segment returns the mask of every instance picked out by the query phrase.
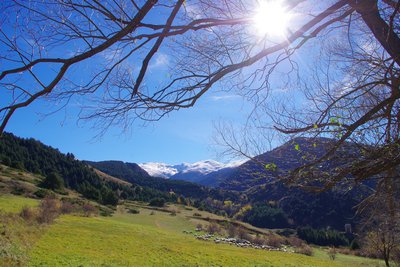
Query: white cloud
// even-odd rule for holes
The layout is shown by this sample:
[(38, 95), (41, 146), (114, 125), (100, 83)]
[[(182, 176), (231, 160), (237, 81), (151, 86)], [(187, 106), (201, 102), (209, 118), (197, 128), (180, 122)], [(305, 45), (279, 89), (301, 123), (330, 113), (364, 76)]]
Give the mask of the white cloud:
[(224, 95), (220, 96), (211, 96), (210, 99), (214, 101), (228, 100), (237, 99), (235, 98), (240, 98), (240, 96), (238, 95)]
[(116, 61), (120, 59), (121, 59), (123, 50), (118, 48), (116, 49), (108, 49), (102, 52), (101, 55), (102, 57), (108, 61)]
[(156, 53), (155, 62), (149, 65), (150, 68), (155, 68), (167, 66), (169, 62), (169, 58), (166, 54), (160, 53), (158, 53), (157, 55)]

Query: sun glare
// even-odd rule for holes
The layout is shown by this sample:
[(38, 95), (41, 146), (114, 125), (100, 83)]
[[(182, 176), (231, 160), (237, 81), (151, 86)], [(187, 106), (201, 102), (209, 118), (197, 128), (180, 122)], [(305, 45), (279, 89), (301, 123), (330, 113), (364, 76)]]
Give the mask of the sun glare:
[(282, 37), (286, 35), (289, 24), (291, 18), (291, 14), (287, 11), (284, 5), (282, 0), (260, 0), (257, 9), (253, 18), (255, 27), (258, 35), (263, 36), (278, 36)]

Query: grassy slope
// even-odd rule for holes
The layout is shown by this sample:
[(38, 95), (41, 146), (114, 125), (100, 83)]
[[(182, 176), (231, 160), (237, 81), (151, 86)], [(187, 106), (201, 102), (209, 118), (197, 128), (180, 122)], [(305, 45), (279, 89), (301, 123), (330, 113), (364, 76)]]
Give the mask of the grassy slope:
[[(181, 230), (193, 230), (196, 223), (208, 224), (203, 220), (186, 218), (194, 213), (200, 213), (203, 218), (208, 217), (218, 219), (218, 216), (196, 210), (188, 210), (181, 206), (171, 207), (177, 211), (177, 216), (172, 216), (168, 213), (146, 209), (138, 203), (129, 203), (128, 206), (140, 210), (140, 214), (127, 214), (122, 207), (113, 217), (100, 217), (90, 218), (74, 216), (62, 216), (51, 226), (36, 226), (25, 222), (16, 214), (25, 206), (34, 206), (38, 204), (37, 200), (8, 194), (17, 188), (21, 188), (32, 193), (37, 190), (36, 183), (42, 179), (37, 176), (20, 172), (3, 166), (3, 170), (0, 174), (0, 224), (5, 235), (0, 236), (0, 265), (11, 266), (17, 262), (24, 263), (28, 262), (30, 266), (347, 266), (383, 266), (381, 262), (357, 257), (338, 255), (336, 261), (330, 261), (325, 251), (316, 248), (314, 257), (280, 252), (272, 252), (261, 250), (239, 248), (228, 245), (196, 240), (192, 235), (183, 234)], [(11, 255), (11, 261), (4, 257), (2, 253)], [(68, 197), (79, 197), (71, 191)]]
[(31, 253), (31, 266), (163, 266), (348, 266), (376, 266), (377, 262), (366, 259), (359, 259), (340, 257), (334, 262), (329, 260), (322, 254), (316, 257), (310, 257), (297, 254), (238, 248), (233, 246), (196, 240), (193, 236), (181, 233), (182, 229), (193, 229), (193, 224), (180, 216), (171, 216), (166, 213), (156, 211), (154, 215), (150, 215), (151, 211), (142, 209), (140, 214), (135, 215), (127, 214), (120, 214), (107, 218), (103, 217), (91, 218), (68, 216), (61, 217), (39, 241)]
[(34, 207), (38, 205), (39, 201), (35, 199), (28, 198), (21, 196), (17, 196), (9, 194), (5, 194), (7, 195), (0, 195), (0, 209), (4, 212), (9, 212), (16, 213), (20, 211), (25, 206), (30, 207)]

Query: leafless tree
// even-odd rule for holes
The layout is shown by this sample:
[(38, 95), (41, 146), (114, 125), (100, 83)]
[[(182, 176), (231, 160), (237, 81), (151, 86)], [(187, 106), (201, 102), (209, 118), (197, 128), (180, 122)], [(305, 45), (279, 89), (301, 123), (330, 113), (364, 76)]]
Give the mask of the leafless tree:
[[(347, 140), (361, 138), (376, 146), (352, 166), (343, 167), (327, 182), (326, 187), (332, 186), (350, 172), (360, 179), (378, 174), (398, 165), (400, 158), (398, 149), (399, 117), (399, 71), (400, 59), (399, 16), (400, 2), (392, 0), (333, 0), (329, 1), (301, 0), (283, 1), (286, 11), (295, 14), (298, 19), (288, 27), (285, 38), (275, 39), (268, 35), (258, 36), (254, 33), (254, 17), (260, 1), (227, 0), (223, 1), (199, 0), (194, 1), (76, 0), (55, 1), (9, 0), (1, 2), (0, 39), (0, 84), (2, 99), (0, 110), (0, 133), (4, 130), (11, 117), (18, 110), (46, 97), (66, 106), (72, 100), (79, 100), (83, 107), (81, 118), (94, 120), (104, 128), (114, 125), (129, 126), (137, 117), (146, 120), (158, 120), (171, 111), (192, 107), (209, 89), (235, 90), (261, 108), (253, 114), (269, 114), (277, 130), (286, 134), (324, 135), (335, 134), (338, 143), (315, 163), (326, 160)], [(269, 99), (276, 97), (274, 83), (278, 79), (283, 88), (304, 88), (307, 109), (296, 109), (297, 93), (275, 102), (275, 110), (271, 109)], [(168, 76), (157, 85), (152, 85), (149, 69), (163, 52), (167, 50), (170, 58)], [(326, 70), (316, 74), (318, 63), (306, 68), (299, 56), (319, 54)], [(335, 47), (334, 36), (345, 36), (339, 42), (339, 47)], [(306, 169), (309, 165), (297, 171), (298, 177)], [(272, 115), (278, 109), (279, 117)]]
[(386, 266), (389, 266), (392, 259), (396, 260), (394, 254), (398, 248), (400, 241), (400, 224), (398, 223), (400, 218), (400, 208), (397, 202), (387, 201), (387, 199), (393, 199), (392, 188), (384, 188), (378, 191), (382, 195), (378, 198), (375, 198), (373, 202), (363, 203), (362, 208), (364, 215), (363, 232), (364, 230), (364, 249), (384, 259)]

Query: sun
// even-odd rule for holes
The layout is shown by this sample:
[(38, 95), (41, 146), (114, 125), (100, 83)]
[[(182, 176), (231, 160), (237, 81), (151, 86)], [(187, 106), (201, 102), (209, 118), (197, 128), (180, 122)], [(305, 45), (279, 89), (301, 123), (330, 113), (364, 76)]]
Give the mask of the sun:
[(263, 36), (261, 37), (268, 36), (283, 37), (286, 35), (291, 18), (291, 14), (284, 5), (283, 0), (260, 0), (256, 8), (256, 11), (253, 17), (253, 23), (258, 35)]

